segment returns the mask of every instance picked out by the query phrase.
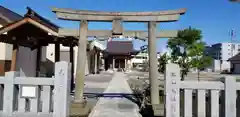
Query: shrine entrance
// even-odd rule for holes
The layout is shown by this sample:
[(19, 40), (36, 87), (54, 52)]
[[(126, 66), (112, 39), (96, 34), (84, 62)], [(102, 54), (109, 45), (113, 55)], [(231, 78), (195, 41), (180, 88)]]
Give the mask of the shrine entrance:
[(119, 59), (115, 59), (115, 63), (116, 63), (114, 68), (119, 68), (120, 70), (120, 68), (124, 69), (125, 67), (125, 59), (123, 59), (117, 58)]
[(120, 70), (127, 71), (131, 68), (128, 66), (131, 66), (130, 62), (129, 62), (131, 58), (139, 52), (133, 48), (133, 42), (131, 41), (112, 41), (112, 40), (107, 43), (107, 47), (106, 48), (103, 52), (104, 57), (103, 57), (106, 61), (105, 65), (106, 65), (105, 69), (107, 70), (109, 69), (116, 70)]
[[(56, 14), (57, 18), (65, 20), (80, 21), (80, 30), (64, 29), (59, 29), (59, 35), (68, 36), (74, 36), (79, 37), (78, 46), (78, 51), (77, 68), (76, 79), (75, 100), (74, 104), (80, 104), (83, 102), (85, 102), (83, 98), (84, 78), (85, 77), (84, 72), (85, 72), (86, 58), (84, 55), (86, 55), (86, 44), (88, 37), (93, 36), (100, 38), (106, 38), (104, 39), (113, 38), (117, 38), (120, 36), (127, 38), (139, 39), (144, 40), (148, 40), (149, 65), (150, 66), (149, 71), (149, 79), (151, 87), (150, 91), (151, 93), (151, 104), (159, 104), (159, 94), (158, 77), (156, 51), (156, 38), (162, 38), (177, 37), (177, 31), (163, 31), (157, 32), (157, 23), (168, 22), (174, 22), (180, 19), (178, 18), (185, 13), (186, 9), (172, 10), (167, 11), (151, 12), (105, 12), (97, 11), (77, 10), (57, 8), (53, 8), (52, 11)], [(148, 31), (123, 31), (123, 22), (138, 22), (147, 23), (148, 27)], [(90, 21), (97, 22), (112, 22), (112, 30), (88, 30), (88, 22), (92, 22)]]

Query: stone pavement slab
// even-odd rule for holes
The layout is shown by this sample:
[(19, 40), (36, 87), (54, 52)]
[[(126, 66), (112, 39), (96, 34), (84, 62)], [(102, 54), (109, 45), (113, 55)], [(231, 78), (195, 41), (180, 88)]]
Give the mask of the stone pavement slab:
[[(138, 111), (139, 109), (137, 105), (129, 100), (124, 98), (100, 98), (96, 105), (90, 114), (89, 117), (141, 117), (141, 116)], [(129, 86), (127, 82), (127, 78), (125, 74), (121, 72), (116, 72), (113, 77), (108, 86), (104, 92), (105, 93), (132, 93), (132, 91)]]

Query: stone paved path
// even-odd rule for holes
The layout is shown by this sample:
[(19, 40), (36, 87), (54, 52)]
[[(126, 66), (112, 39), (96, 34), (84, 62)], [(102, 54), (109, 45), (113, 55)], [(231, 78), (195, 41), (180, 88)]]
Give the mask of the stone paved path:
[[(99, 74), (85, 76), (84, 83), (85, 84), (84, 89), (84, 93), (103, 93), (105, 89), (106, 89), (110, 81), (111, 81), (114, 74), (112, 73), (110, 73), (103, 71)], [(96, 104), (98, 100), (97, 98), (89, 98), (87, 99), (88, 105), (91, 109), (96, 105)], [(75, 99), (74, 98), (72, 95), (71, 100)]]
[[(103, 71), (102, 73), (101, 71), (101, 74), (90, 75), (85, 77), (85, 81), (84, 84), (85, 84), (84, 88), (84, 92), (87, 93), (100, 93), (104, 92), (104, 91), (107, 87), (109, 83), (112, 79), (113, 75), (113, 73), (107, 73)], [(88, 98), (87, 101), (88, 101), (88, 105), (92, 108), (94, 107), (98, 100), (99, 99), (93, 98)]]
[[(141, 116), (138, 112), (138, 108), (136, 104), (135, 104), (129, 100), (124, 98), (100, 98), (96, 105), (90, 114), (89, 117), (141, 117)], [(132, 93), (132, 92), (127, 82), (127, 78), (125, 74), (120, 72), (116, 72), (113, 77), (111, 81), (108, 86), (104, 92), (105, 93)]]

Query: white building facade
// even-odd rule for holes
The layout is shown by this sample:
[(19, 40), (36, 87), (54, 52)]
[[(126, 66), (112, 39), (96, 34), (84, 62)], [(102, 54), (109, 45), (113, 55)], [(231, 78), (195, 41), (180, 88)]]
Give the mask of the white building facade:
[(212, 70), (216, 72), (217, 71), (221, 71), (226, 70), (230, 71), (231, 66), (229, 61), (227, 60), (230, 58), (236, 55), (240, 52), (240, 43), (229, 43), (225, 42), (227, 43), (220, 43), (214, 44), (207, 48), (209, 49), (206, 50), (208, 55), (212, 56), (214, 60), (212, 65), (211, 68)]
[[(142, 52), (139, 53), (132, 58), (131, 60), (131, 64), (142, 64), (147, 61), (148, 61), (149, 55), (148, 57), (148, 53)], [(161, 58), (160, 57), (160, 53), (157, 53), (157, 59)]]

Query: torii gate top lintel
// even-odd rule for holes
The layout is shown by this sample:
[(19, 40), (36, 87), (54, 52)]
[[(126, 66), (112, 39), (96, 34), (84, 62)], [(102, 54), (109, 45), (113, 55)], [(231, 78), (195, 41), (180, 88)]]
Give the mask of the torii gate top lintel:
[(178, 20), (180, 15), (183, 15), (186, 11), (186, 9), (185, 8), (176, 10), (158, 11), (152, 12), (107, 12), (101, 11), (83, 10), (76, 10), (60, 8), (53, 8), (52, 11), (56, 14), (59, 19), (71, 20), (75, 20), (79, 21), (81, 20), (94, 21), (111, 22), (114, 20), (121, 20), (127, 22), (146, 22), (150, 21), (163, 22), (169, 22), (176, 21)]

